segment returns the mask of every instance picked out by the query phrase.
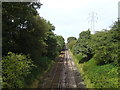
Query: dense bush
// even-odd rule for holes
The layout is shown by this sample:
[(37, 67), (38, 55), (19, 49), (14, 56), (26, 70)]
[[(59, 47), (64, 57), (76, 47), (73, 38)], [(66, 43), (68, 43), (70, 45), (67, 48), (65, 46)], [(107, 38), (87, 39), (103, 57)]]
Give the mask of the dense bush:
[(118, 88), (119, 84), (118, 79), (118, 67), (113, 66), (115, 65), (109, 64), (101, 66), (97, 66), (94, 62), (95, 62), (94, 58), (93, 60), (91, 60), (88, 62), (84, 64), (83, 70), (86, 77), (86, 79), (90, 79), (90, 81), (93, 85), (94, 83), (94, 88)]
[[(41, 56), (37, 58), (35, 62), (34, 60), (34, 64), (38, 67), (33, 67), (30, 74), (25, 78), (25, 87), (29, 87), (28, 88), (33, 84), (34, 86), (34, 82), (37, 80), (39, 82), (40, 82), (40, 78), (41, 78), (43, 73), (49, 69), (50, 69), (51, 65), (53, 65), (54, 61), (49, 58), (46, 56), (42, 56), (41, 58)], [(32, 87), (36, 87), (34, 88), (38, 87), (39, 83), (38, 84), (38, 85)]]
[(9, 51), (8, 56), (3, 57), (2, 60), (2, 65), (3, 71), (2, 69), (3, 77), (3, 87), (6, 88), (21, 88), (24, 86), (24, 82), (25, 76), (26, 78), (29, 73), (30, 75), (30, 69), (31, 71), (32, 67), (36, 67), (31, 63), (33, 63), (31, 59), (29, 59), (29, 56), (27, 56), (20, 54), (15, 54), (11, 52), (10, 53)]
[(95, 62), (99, 65), (108, 64), (114, 62), (115, 65), (118, 65), (119, 55), (120, 53), (119, 52), (120, 48), (118, 40), (119, 36), (118, 38), (114, 38), (118, 36), (117, 35), (116, 30), (112, 30), (112, 28), (110, 31), (104, 32), (99, 32), (92, 36), (92, 38), (91, 43), (92, 43), (91, 47), (93, 48), (94, 58), (95, 58), (97, 62)]
[(92, 59), (93, 54), (92, 56), (92, 49), (89, 43), (91, 42), (91, 35), (89, 30), (81, 32), (77, 41), (74, 41), (73, 38), (70, 42), (70, 39), (68, 43), (68, 48), (69, 46), (71, 50), (72, 50), (74, 54), (82, 54), (83, 56), (82, 60), (79, 62), (84, 62), (88, 61), (91, 57)]
[(82, 63), (88, 61), (93, 57), (95, 58), (97, 66), (98, 65), (102, 65), (106, 64), (113, 63), (118, 66), (118, 60), (120, 59), (119, 54), (120, 56), (120, 46), (119, 37), (120, 29), (118, 29), (117, 24), (118, 24), (116, 21), (115, 23), (111, 28), (111, 30), (107, 31), (108, 30), (102, 31), (100, 31), (92, 35), (91, 36), (89, 29), (88, 31), (84, 31), (80, 33), (78, 40), (74, 43), (74, 45), (70, 43), (72, 43), (75, 41), (73, 40), (69, 41), (68, 43), (68, 47), (70, 48), (74, 55), (78, 54), (82, 54), (82, 60), (81, 58), (80, 63)]
[(115, 66), (114, 64), (110, 64), (102, 65), (101, 66), (96, 64), (96, 60), (93, 58), (87, 62), (80, 64), (79, 63), (80, 58), (81, 60), (82, 55), (76, 55), (72, 56), (74, 57), (76, 65), (78, 68), (78, 69), (83, 77), (84, 79), (84, 83), (85, 83), (87, 88), (114, 88), (118, 89), (116, 88), (120, 87), (119, 80), (119, 67)]

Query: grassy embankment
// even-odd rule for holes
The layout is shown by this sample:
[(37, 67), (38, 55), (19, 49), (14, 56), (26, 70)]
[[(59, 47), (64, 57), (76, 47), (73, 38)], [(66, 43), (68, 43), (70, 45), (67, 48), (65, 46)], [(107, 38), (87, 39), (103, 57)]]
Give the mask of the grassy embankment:
[(96, 65), (96, 63), (94, 59), (95, 58), (93, 58), (87, 62), (79, 64), (79, 60), (83, 59), (82, 58), (82, 56), (80, 55), (73, 55), (70, 51), (72, 58), (73, 56), (74, 61), (76, 65), (84, 80), (84, 82), (87, 88), (117, 88), (119, 87), (119, 83), (118, 80), (119, 82), (118, 78), (119, 80), (118, 73), (118, 67), (115, 66), (111, 64), (102, 65), (100, 66)]

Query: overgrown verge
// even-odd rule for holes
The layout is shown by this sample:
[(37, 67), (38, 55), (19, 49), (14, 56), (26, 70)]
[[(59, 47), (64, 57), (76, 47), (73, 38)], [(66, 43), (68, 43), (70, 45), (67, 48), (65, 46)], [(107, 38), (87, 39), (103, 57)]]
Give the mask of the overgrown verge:
[(55, 63), (54, 60), (49, 59), (51, 58), (45, 57), (40, 57), (38, 62), (37, 63), (37, 68), (33, 68), (30, 75), (26, 78), (25, 83), (26, 81), (25, 88), (38, 88), (40, 86), (42, 78), (43, 78), (45, 73), (48, 72), (49, 69), (51, 69), (52, 65)]
[(3, 80), (3, 88), (15, 88), (20, 87), (20, 88), (24, 87), (25, 82), (24, 84), (24, 82), (26, 77), (31, 73), (30, 71), (33, 67), (37, 67), (35, 65), (34, 66), (32, 61), (28, 56), (20, 54), (17, 54), (10, 52), (9, 51), (8, 55), (2, 58), (2, 68), (3, 68), (2, 72), (3, 78), (2, 76)]
[(54, 63), (54, 61), (47, 57), (40, 57), (36, 64), (29, 58), (29, 56), (24, 55), (20, 54), (16, 54), (11, 52), (9, 52), (7, 56), (3, 57), (2, 62), (3, 72), (2, 70), (3, 76), (3, 88), (37, 88), (39, 85), (43, 75), (44, 75), (44, 73), (48, 71), (53, 63)]
[(79, 55), (73, 55), (71, 51), (70, 52), (72, 57), (78, 70), (80, 73), (84, 81), (86, 88), (94, 88), (93, 84), (91, 83), (89, 78), (86, 78), (85, 74), (86, 75), (83, 69), (84, 65), (83, 63), (79, 64), (79, 60), (78, 57), (82, 57), (81, 58), (83, 57)]
[[(119, 79), (118, 67), (117, 67), (112, 64), (108, 64), (100, 66), (96, 65), (96, 63), (94, 59), (95, 58), (93, 58), (87, 62), (80, 64), (79, 65), (79, 60), (81, 59), (77, 59), (78, 55), (72, 55), (72, 56), (74, 59), (76, 65), (79, 70), (79, 71), (83, 77), (84, 78), (84, 82), (85, 82), (87, 88), (117, 88), (119, 87), (119, 83), (118, 79)], [(83, 56), (78, 56), (81, 57)]]

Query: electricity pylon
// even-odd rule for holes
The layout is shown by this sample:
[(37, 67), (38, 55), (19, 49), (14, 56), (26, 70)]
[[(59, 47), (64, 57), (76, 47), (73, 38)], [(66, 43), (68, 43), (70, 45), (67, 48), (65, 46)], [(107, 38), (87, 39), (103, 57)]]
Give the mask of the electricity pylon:
[(93, 12), (92, 12), (88, 14), (90, 15), (89, 16), (88, 19), (89, 17), (88, 22), (92, 23), (91, 24), (90, 26), (91, 34), (95, 34), (95, 23), (97, 23), (98, 17), (97, 18), (97, 13)]

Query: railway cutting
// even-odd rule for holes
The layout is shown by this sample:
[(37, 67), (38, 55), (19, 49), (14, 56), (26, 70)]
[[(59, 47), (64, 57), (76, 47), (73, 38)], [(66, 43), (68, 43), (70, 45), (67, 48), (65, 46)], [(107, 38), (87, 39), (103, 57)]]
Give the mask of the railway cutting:
[(81, 76), (76, 67), (72, 58), (69, 53), (68, 49), (64, 49), (66, 50), (62, 51), (57, 60), (55, 64), (52, 68), (47, 74), (44, 78), (42, 83), (39, 88), (44, 89), (44, 88), (48, 88), (52, 90), (56, 89), (56, 88), (61, 90), (65, 88), (67, 89), (72, 88), (85, 88), (85, 85), (82, 78), (81, 77)]

